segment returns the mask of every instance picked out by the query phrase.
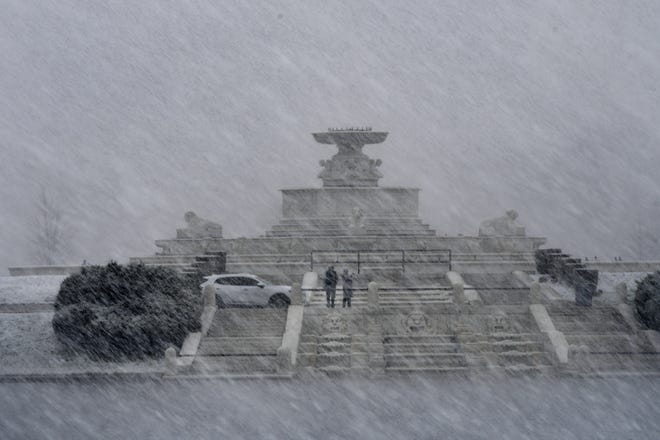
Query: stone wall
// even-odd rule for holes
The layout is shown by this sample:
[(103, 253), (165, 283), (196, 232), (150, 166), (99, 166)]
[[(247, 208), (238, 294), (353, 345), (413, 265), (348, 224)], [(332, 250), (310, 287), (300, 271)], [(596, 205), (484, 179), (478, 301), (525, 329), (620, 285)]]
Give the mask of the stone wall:
[(10, 276), (19, 276), (42, 275), (69, 275), (80, 272), (82, 266), (20, 266), (18, 267), (9, 267), (8, 269)]
[(282, 190), (283, 197), (282, 212), (283, 218), (341, 217), (350, 215), (354, 208), (360, 208), (367, 217), (418, 217), (418, 198), (419, 188), (385, 188), (375, 187), (373, 188), (325, 188), (291, 189)]
[(209, 251), (226, 251), (228, 255), (237, 254), (282, 254), (307, 253), (313, 250), (370, 249), (450, 249), (456, 253), (500, 253), (533, 252), (546, 241), (545, 238), (536, 237), (385, 237), (278, 237), (222, 239), (181, 239), (157, 240), (155, 245), (161, 249), (161, 255), (199, 255)]

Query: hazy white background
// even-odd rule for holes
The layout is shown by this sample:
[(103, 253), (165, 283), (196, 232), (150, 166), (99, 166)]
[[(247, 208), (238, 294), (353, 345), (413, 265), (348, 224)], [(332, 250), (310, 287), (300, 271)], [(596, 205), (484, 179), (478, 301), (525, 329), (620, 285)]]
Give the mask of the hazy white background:
[(154, 253), (153, 239), (172, 237), (186, 209), (223, 223), (226, 237), (260, 235), (278, 220), (281, 187), (320, 186), (318, 160), (332, 155), (335, 148), (314, 143), (310, 133), (332, 126), (365, 125), (391, 132), (386, 143), (364, 149), (371, 157), (383, 159), (381, 184), (421, 187), (421, 216), (442, 234), (475, 234), (480, 221), (514, 207), (530, 233), (549, 237), (549, 244), (579, 255), (660, 257), (659, 245), (648, 242), (639, 250), (637, 236), (660, 237), (660, 3), (656, 1), (402, 1), (142, 1), (0, 0), (0, 273), (6, 266), (37, 263), (31, 239), (40, 184), (62, 208), (71, 240), (64, 262), (99, 261)]

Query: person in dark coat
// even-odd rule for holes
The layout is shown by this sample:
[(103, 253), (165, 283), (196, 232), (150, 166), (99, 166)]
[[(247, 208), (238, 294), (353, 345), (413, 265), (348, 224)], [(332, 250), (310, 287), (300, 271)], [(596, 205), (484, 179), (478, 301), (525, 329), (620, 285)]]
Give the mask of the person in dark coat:
[(331, 307), (334, 308), (335, 297), (336, 293), (336, 288), (338, 280), (338, 276), (335, 271), (333, 266), (330, 266), (325, 274), (324, 281), (324, 286), (326, 294), (327, 303), (327, 307)]
[(348, 306), (350, 309), (351, 305), (351, 299), (353, 295), (353, 275), (348, 273), (348, 269), (344, 269), (342, 274), (343, 288), (343, 295), (342, 306), (344, 307)]

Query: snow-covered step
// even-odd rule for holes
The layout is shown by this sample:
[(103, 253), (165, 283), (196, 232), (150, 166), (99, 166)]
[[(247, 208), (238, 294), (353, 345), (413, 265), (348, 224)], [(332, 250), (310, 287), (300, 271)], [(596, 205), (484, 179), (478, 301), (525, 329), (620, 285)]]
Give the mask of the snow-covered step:
[(207, 356), (214, 355), (261, 355), (259, 354), (269, 355), (276, 354), (277, 350), (281, 345), (282, 341), (282, 337), (205, 337), (201, 342), (198, 350), (197, 355)]

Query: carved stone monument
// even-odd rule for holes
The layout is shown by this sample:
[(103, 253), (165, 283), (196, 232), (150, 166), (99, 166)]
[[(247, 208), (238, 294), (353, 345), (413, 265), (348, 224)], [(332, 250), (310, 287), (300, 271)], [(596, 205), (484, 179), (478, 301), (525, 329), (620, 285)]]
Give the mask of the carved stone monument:
[(330, 129), (324, 133), (314, 133), (313, 135), (317, 142), (324, 144), (333, 144), (337, 146), (339, 151), (329, 160), (321, 160), (320, 165), (325, 169), (318, 175), (323, 181), (324, 187), (367, 187), (376, 186), (382, 175), (377, 169), (382, 163), (380, 159), (374, 160), (362, 152), (363, 145), (381, 143), (386, 139), (388, 132), (373, 132), (369, 129)]
[(525, 228), (518, 225), (516, 221), (518, 214), (515, 210), (507, 210), (504, 216), (482, 222), (479, 228), (479, 236), (525, 236)]
[[(299, 280), (303, 273), (324, 259), (343, 260), (358, 267), (352, 268), (369, 274), (365, 279), (387, 281), (415, 278), (418, 274), (449, 270), (453, 267), (472, 271), (469, 265), (497, 272), (533, 269), (533, 262), (529, 255), (546, 241), (541, 237), (525, 237), (525, 229), (515, 224), (516, 211), (509, 211), (506, 216), (482, 223), (479, 236), (440, 236), (419, 217), (419, 188), (404, 186), (379, 186), (383, 162), (370, 157), (364, 150), (375, 149), (388, 138), (388, 133), (367, 128), (344, 128), (312, 133), (317, 147), (333, 146), (336, 150), (330, 157), (322, 161), (318, 176), (323, 183), (318, 187), (283, 189), (280, 219), (260, 237), (223, 238), (221, 225), (199, 217), (193, 212), (186, 213), (187, 228), (178, 229), (175, 238), (155, 241), (161, 251), (152, 257), (137, 257), (131, 260), (154, 264), (178, 264), (181, 271), (190, 271), (199, 257), (222, 252), (228, 255), (226, 271), (247, 272), (263, 276), (270, 280), (289, 284)], [(375, 253), (397, 251), (396, 262), (387, 254)], [(512, 253), (520, 256), (509, 264)], [(503, 253), (501, 261), (491, 254)], [(454, 296), (455, 301), (461, 301), (463, 294)], [(470, 255), (461, 262), (462, 255)]]
[(222, 238), (222, 226), (219, 224), (202, 218), (196, 215), (194, 211), (189, 211), (184, 214), (184, 219), (187, 224), (187, 227), (182, 229), (177, 229), (177, 238), (179, 239), (218, 238)]
[(314, 139), (321, 144), (335, 145), (339, 151), (330, 159), (321, 161), (322, 170), (318, 176), (323, 182), (323, 188), (283, 189), (282, 221), (266, 235), (276, 237), (311, 236), (394, 235), (411, 235), (434, 236), (434, 232), (418, 219), (418, 189), (401, 187), (379, 187), (378, 182), (382, 175), (378, 168), (382, 163), (380, 159), (372, 159), (362, 151), (365, 146), (384, 142), (389, 133), (372, 131), (368, 128), (330, 129), (326, 132), (313, 133)]

